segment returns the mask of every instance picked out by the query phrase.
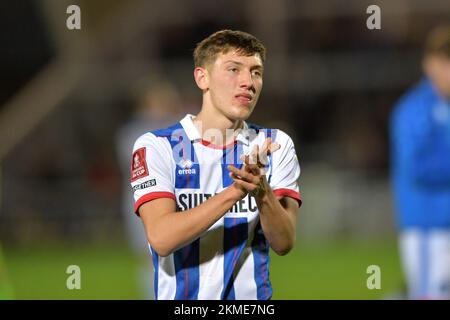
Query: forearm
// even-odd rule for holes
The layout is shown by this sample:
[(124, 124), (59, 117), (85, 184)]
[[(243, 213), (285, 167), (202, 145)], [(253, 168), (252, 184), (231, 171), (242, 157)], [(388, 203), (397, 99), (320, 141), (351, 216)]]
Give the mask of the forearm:
[(296, 234), (296, 222), (293, 217), (281, 204), (271, 189), (269, 189), (267, 193), (260, 199), (256, 199), (260, 214), (260, 222), (265, 236), (273, 250), (279, 255), (287, 254), (292, 248), (294, 246)]
[(169, 212), (162, 215), (153, 221), (147, 232), (148, 238), (151, 244), (160, 256), (166, 256), (172, 253), (172, 252), (196, 239), (217, 221), (239, 200), (231, 188), (228, 188), (220, 193), (212, 197), (198, 206), (188, 210), (180, 212)]
[(295, 244), (295, 238), (296, 216), (298, 207), (296, 201), (293, 205), (293, 200), (290, 201), (283, 198), (284, 203), (282, 205), (273, 192), (269, 184), (265, 175), (261, 170), (266, 162), (260, 162), (261, 155), (267, 155), (269, 150), (279, 150), (279, 144), (272, 148), (270, 137), (265, 141), (262, 153), (260, 153), (257, 144), (255, 150), (251, 155), (254, 163), (249, 162), (250, 156), (247, 155), (244, 159), (245, 166), (240, 169), (230, 165), (228, 168), (231, 173), (231, 177), (238, 186), (255, 197), (259, 211), (260, 221), (265, 237), (268, 241), (272, 249), (279, 255), (283, 255), (289, 252)]

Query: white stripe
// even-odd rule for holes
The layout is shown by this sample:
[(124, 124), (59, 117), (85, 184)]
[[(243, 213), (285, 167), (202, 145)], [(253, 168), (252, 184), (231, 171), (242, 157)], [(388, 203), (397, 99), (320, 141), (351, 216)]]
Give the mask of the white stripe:
[(234, 289), (235, 293), (235, 300), (257, 300), (257, 290), (256, 281), (249, 281), (249, 279), (255, 279), (254, 272), (254, 259), (251, 244), (254, 237), (254, 232), (257, 222), (259, 221), (257, 213), (250, 213), (248, 219), (248, 238), (247, 242), (246, 247), (243, 252), (237, 265), (237, 269), (238, 273), (235, 273)]
[[(450, 293), (441, 291), (442, 287), (450, 286), (450, 231), (429, 231), (428, 236), (429, 240), (425, 240), (423, 232), (419, 229), (411, 228), (401, 232), (400, 239), (400, 249), (403, 266), (408, 285), (408, 292), (409, 298), (416, 299), (420, 298), (439, 299), (450, 299)], [(422, 272), (421, 267), (424, 263), (428, 264), (428, 274), (429, 280), (426, 285), (425, 292), (421, 292), (420, 281)], [(427, 245), (429, 249), (426, 262), (421, 261), (422, 258), (420, 254), (423, 241), (428, 241)]]
[(164, 257), (159, 257), (158, 262), (159, 260), (158, 277), (158, 300), (172, 300), (175, 298), (176, 290), (176, 278), (175, 267), (173, 258), (173, 254), (168, 255), (170, 256)]
[[(431, 231), (429, 243), (430, 247), (429, 281), (429, 288), (427, 288), (429, 297), (433, 299), (450, 299), (450, 289), (449, 291), (450, 283), (450, 231), (437, 231)], [(443, 289), (447, 287), (447, 291)]]
[[(199, 270), (199, 289), (198, 300), (213, 299), (219, 299), (223, 288), (224, 257), (223, 248), (224, 226), (224, 218), (222, 217), (208, 229), (206, 235), (201, 236), (199, 243), (199, 257), (200, 261)], [(203, 192), (213, 195), (217, 192), (220, 192), (222, 188), (222, 170), (220, 165), (222, 156), (222, 151), (209, 148), (199, 144), (195, 144), (194, 146), (198, 159), (209, 159), (212, 161), (200, 161), (200, 186), (199, 193)]]
[(200, 255), (199, 278), (200, 279), (198, 299), (200, 300), (209, 299), (207, 300), (219, 299), (223, 288), (224, 266), (223, 239), (224, 235), (223, 218), (221, 218), (209, 229), (208, 234), (200, 239)]
[(412, 297), (417, 297), (419, 289), (419, 278), (420, 262), (419, 251), (421, 239), (421, 235), (420, 231), (416, 230), (409, 230), (403, 231), (400, 235), (400, 251), (406, 279), (407, 279), (409, 296)]

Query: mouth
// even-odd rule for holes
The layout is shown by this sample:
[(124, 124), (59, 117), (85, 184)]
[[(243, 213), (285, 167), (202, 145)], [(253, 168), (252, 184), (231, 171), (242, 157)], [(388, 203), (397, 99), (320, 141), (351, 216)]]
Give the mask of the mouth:
[(241, 93), (243, 94), (239, 94), (235, 95), (235, 97), (241, 104), (248, 105), (252, 102), (253, 98), (252, 95), (245, 93)]

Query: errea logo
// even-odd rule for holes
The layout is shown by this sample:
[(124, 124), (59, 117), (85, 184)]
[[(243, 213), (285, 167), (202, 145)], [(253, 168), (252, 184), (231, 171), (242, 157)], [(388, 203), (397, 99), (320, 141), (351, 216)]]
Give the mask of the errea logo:
[(188, 169), (192, 167), (193, 163), (191, 160), (187, 159), (184, 159), (179, 162), (179, 166), (183, 168), (184, 169)]
[(183, 159), (176, 164), (175, 175), (175, 189), (196, 189), (200, 188), (200, 173), (201, 169), (199, 163), (193, 161), (189, 159)]
[(179, 175), (196, 174), (196, 170), (197, 169), (193, 168), (192, 169), (193, 163), (191, 160), (187, 159), (184, 159), (179, 162), (178, 166), (182, 168), (177, 170)]

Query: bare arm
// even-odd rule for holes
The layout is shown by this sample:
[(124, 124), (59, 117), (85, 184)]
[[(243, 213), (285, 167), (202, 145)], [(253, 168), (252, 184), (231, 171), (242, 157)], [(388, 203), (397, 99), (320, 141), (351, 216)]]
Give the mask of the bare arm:
[(285, 255), (292, 249), (295, 243), (296, 233), (296, 224), (299, 205), (297, 201), (289, 197), (283, 197), (278, 200), (261, 169), (265, 165), (259, 161), (264, 159), (259, 159), (260, 155), (266, 155), (277, 150), (279, 145), (272, 147), (270, 137), (264, 144), (262, 152), (260, 154), (258, 146), (251, 156), (254, 156), (253, 163), (250, 163), (249, 155), (245, 159), (245, 167), (241, 169), (231, 166), (228, 167), (231, 172), (231, 176), (234, 181), (241, 189), (254, 195), (260, 212), (260, 219), (263, 232), (271, 247), (278, 255)]
[(285, 255), (292, 249), (295, 243), (296, 235), (296, 224), (299, 205), (297, 201), (289, 197), (282, 197), (279, 201), (268, 184), (265, 175), (261, 178), (264, 180), (263, 184), (267, 184), (268, 191), (262, 198), (256, 197), (257, 204), (260, 212), (260, 218), (261, 224), (264, 234), (273, 250), (279, 255)]
[(147, 202), (139, 208), (139, 213), (144, 225), (147, 237), (154, 250), (161, 256), (166, 256), (172, 253), (172, 252), (196, 239), (204, 232), (224, 215), (238, 200), (242, 199), (245, 194), (235, 183), (228, 187), (228, 188), (194, 208), (181, 212), (176, 212), (176, 204), (174, 200), (169, 198), (162, 198)]
[(292, 249), (295, 243), (296, 233), (296, 220), (299, 206), (297, 201), (288, 197), (284, 197), (279, 200), (273, 192), (270, 187), (265, 176), (259, 176), (236, 168), (232, 169), (232, 172), (240, 177), (233, 176), (235, 182), (250, 192), (254, 192), (259, 188), (265, 191), (258, 191), (255, 196), (256, 201), (260, 212), (260, 219), (263, 232), (271, 247), (278, 255), (285, 255)]

